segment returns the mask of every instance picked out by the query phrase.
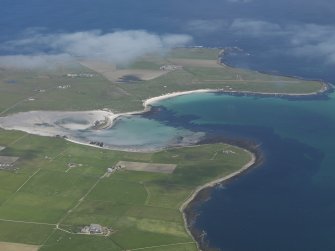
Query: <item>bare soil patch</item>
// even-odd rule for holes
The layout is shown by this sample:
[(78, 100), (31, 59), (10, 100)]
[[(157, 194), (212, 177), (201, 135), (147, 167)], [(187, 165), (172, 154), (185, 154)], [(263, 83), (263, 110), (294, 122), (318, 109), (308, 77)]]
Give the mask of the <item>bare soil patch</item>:
[(173, 164), (150, 163), (134, 162), (122, 161), (119, 161), (116, 166), (119, 167), (126, 169), (126, 170), (137, 171), (152, 172), (161, 173), (172, 174), (175, 169), (177, 165)]
[(223, 68), (223, 66), (216, 61), (218, 60), (209, 60), (191, 59), (179, 59), (171, 58), (173, 59), (169, 59), (169, 62), (174, 64), (183, 66), (188, 67), (186, 66), (193, 67), (199, 67), (216, 68)]
[(9, 251), (37, 251), (39, 247), (40, 246), (30, 245), (16, 243), (0, 242), (0, 250)]

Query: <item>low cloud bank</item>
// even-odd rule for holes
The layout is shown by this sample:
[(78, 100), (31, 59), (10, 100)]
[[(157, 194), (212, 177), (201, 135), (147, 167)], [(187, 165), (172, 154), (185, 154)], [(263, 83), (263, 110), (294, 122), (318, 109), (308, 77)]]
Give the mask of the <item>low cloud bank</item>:
[(320, 57), (324, 58), (325, 63), (335, 64), (335, 26), (328, 25), (308, 24), (293, 24), (281, 25), (269, 22), (259, 20), (239, 19), (235, 19), (229, 28), (230, 31), (243, 36), (258, 37), (276, 37), (281, 38), (287, 41), (287, 53), (289, 53), (297, 56), (310, 57)]
[(28, 69), (35, 69), (39, 68), (52, 69), (58, 66), (67, 65), (68, 65), (74, 62), (73, 58), (66, 54), (50, 55), (44, 54), (40, 54), (38, 55), (18, 55), (0, 56), (0, 67), (5, 68)]
[(0, 56), (0, 67), (35, 68), (67, 63), (79, 58), (84, 59), (96, 59), (113, 63), (125, 65), (148, 53), (157, 52), (165, 52), (174, 47), (184, 46), (192, 42), (192, 37), (188, 35), (179, 35), (173, 34), (159, 35), (140, 30), (135, 31), (121, 31), (110, 33), (103, 33), (100, 31), (89, 31), (70, 33), (49, 34), (31, 33), (26, 37), (13, 41), (8, 41), (0, 46), (3, 50), (10, 51), (17, 51), (21, 54)]
[[(239, 18), (230, 20), (222, 19), (216, 19), (192, 20), (186, 23), (185, 30), (191, 33), (198, 34), (204, 36), (208, 34), (220, 33), (222, 34), (229, 33), (237, 37), (235, 39), (244, 38), (251, 39), (254, 41), (265, 39), (280, 39), (283, 43), (281, 48), (279, 48), (278, 53), (283, 53), (284, 48), (288, 54), (300, 57), (320, 58), (327, 64), (335, 64), (335, 25), (305, 24), (276, 23), (263, 20)], [(276, 52), (277, 48), (273, 48), (273, 52)]]

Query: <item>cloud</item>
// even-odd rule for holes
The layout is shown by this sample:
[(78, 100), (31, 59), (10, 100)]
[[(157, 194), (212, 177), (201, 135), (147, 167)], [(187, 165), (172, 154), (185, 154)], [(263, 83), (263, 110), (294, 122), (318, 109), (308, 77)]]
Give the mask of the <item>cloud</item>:
[(66, 54), (50, 55), (42, 54), (38, 54), (40, 55), (16, 55), (4, 56), (0, 56), (0, 67), (5, 68), (28, 69), (35, 69), (40, 68), (53, 69), (58, 66), (65, 65), (69, 65), (67, 64), (73, 63), (73, 58)]
[(229, 31), (239, 36), (259, 38), (279, 38), (283, 41), (285, 41), (286, 53), (287, 53), (301, 57), (317, 58), (323, 58), (325, 63), (335, 64), (335, 26), (328, 25), (306, 24), (291, 24), (281, 25), (260, 20), (240, 19), (236, 19), (230, 24)]
[(285, 32), (281, 27), (280, 25), (260, 20), (240, 19), (234, 19), (230, 26), (230, 30), (234, 32), (235, 34), (253, 36), (254, 36), (275, 35), (273, 34), (282, 35), (284, 31)]
[(307, 25), (301, 30), (297, 31), (295, 35), (291, 38), (291, 43), (293, 46), (292, 53), (298, 56), (303, 56), (311, 58), (316, 57), (321, 57), (326, 59), (326, 63), (335, 64), (335, 27), (328, 26), (312, 25)]
[(1, 45), (2, 50), (9, 51), (18, 51), (23, 55), (12, 55), (0, 57), (0, 65), (6, 65), (6, 61), (10, 61), (14, 67), (16, 60), (23, 60), (24, 64), (17, 62), (20, 67), (25, 65), (29, 66), (29, 60), (31, 60), (31, 67), (38, 67), (44, 63), (52, 63), (52, 58), (59, 62), (63, 57), (67, 62), (76, 58), (95, 59), (111, 62), (117, 64), (127, 64), (133, 61), (137, 58), (151, 52), (163, 52), (174, 47), (184, 46), (191, 42), (192, 38), (188, 35), (179, 35), (173, 34), (159, 35), (140, 30), (133, 30), (129, 31), (119, 31), (112, 33), (103, 33), (100, 31), (89, 31), (70, 33), (48, 34), (30, 32), (29, 35), (21, 39), (13, 41), (9, 41)]

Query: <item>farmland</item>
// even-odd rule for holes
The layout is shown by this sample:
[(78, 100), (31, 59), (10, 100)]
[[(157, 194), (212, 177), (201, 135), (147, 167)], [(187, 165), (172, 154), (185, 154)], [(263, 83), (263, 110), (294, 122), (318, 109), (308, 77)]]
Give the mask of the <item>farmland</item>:
[[(196, 245), (185, 229), (180, 207), (198, 186), (238, 170), (250, 160), (250, 154), (242, 149), (224, 144), (204, 145), (170, 150), (154, 153), (130, 153), (98, 149), (74, 144), (58, 138), (52, 138), (29, 135), (23, 133), (0, 130), (0, 137), (6, 140), (2, 144), (6, 147), (1, 154), (21, 156), (17, 163), (17, 172), (0, 171), (0, 230), (0, 241), (41, 246), (39, 250), (135, 250), (141, 248), (153, 250), (196, 250)], [(128, 170), (122, 169), (113, 173), (108, 177), (104, 175), (107, 169), (120, 161), (172, 164), (177, 166), (172, 174)], [(112, 228), (113, 232), (108, 237), (77, 234), (79, 227), (95, 223)], [(79, 164), (69, 170), (68, 166), (69, 162)]]
[[(307, 81), (288, 77), (269, 75), (247, 70), (238, 69), (223, 65), (217, 64), (219, 49), (189, 48), (179, 48), (165, 55), (149, 55), (139, 59), (130, 65), (117, 68), (117, 66), (102, 62), (91, 64), (85, 63), (45, 70), (32, 70), (0, 69), (0, 90), (1, 94), (0, 107), (0, 116), (21, 111), (40, 110), (55, 110), (66, 111), (91, 110), (107, 108), (117, 113), (141, 110), (143, 100), (152, 97), (173, 92), (208, 88), (213, 89), (221, 89), (227, 91), (243, 91), (259, 93), (275, 93), (306, 94), (320, 91), (325, 86), (317, 81)], [(159, 67), (177, 65), (177, 69), (164, 71)]]
[[(239, 170), (252, 159), (250, 153), (238, 147), (222, 144), (202, 145), (184, 148), (170, 149), (158, 152), (144, 153), (121, 152), (74, 144), (61, 138), (36, 136), (17, 131), (7, 131), (0, 129), (0, 141), (1, 155), (6, 161), (15, 157), (14, 169), (0, 171), (0, 242), (26, 244), (41, 251), (69, 250), (73, 251), (106, 250), (197, 251), (196, 243), (186, 230), (181, 207), (198, 187)], [(237, 92), (307, 94), (319, 92), (324, 86), (319, 81), (308, 81), (287, 77), (269, 75), (251, 71), (232, 68), (217, 63), (219, 49), (189, 48), (178, 48), (165, 55), (148, 55), (127, 66), (119, 67), (99, 62), (79, 62), (75, 65), (51, 69), (35, 70), (0, 69), (0, 116), (31, 110), (74, 111), (96, 110), (105, 108), (114, 112), (129, 112), (142, 109), (143, 100), (167, 93), (200, 89), (219, 89), (229, 92)], [(81, 228), (94, 223), (112, 229), (109, 235), (95, 235), (79, 234)], [(108, 168), (114, 167), (118, 163), (141, 163), (134, 167), (122, 168), (106, 175)], [(171, 168), (165, 172), (156, 172), (167, 165)]]

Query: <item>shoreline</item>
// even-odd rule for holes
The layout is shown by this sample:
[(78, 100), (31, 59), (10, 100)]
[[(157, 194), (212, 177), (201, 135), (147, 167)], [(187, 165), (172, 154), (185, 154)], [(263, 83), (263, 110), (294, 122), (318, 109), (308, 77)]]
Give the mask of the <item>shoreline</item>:
[(187, 211), (189, 210), (192, 211), (192, 204), (196, 201), (198, 196), (204, 191), (215, 187), (231, 179), (240, 175), (251, 168), (252, 167), (257, 163), (257, 155), (254, 153), (246, 149), (242, 148), (245, 152), (248, 152), (251, 157), (250, 161), (236, 171), (212, 181), (210, 181), (207, 183), (203, 185), (198, 186), (190, 196), (183, 203), (180, 207), (179, 210), (182, 214), (184, 222), (185, 229), (187, 232), (189, 234), (196, 244), (199, 251), (203, 251), (205, 250), (202, 246), (202, 240), (199, 240), (199, 236), (198, 236), (192, 232), (192, 229), (190, 225), (189, 227), (189, 220), (190, 218)]
[[(176, 97), (198, 93), (209, 93), (226, 95), (241, 96), (264, 97), (290, 98), (295, 99), (314, 99), (319, 97), (326, 98), (326, 94), (334, 91), (334, 87), (328, 83), (323, 83), (323, 87), (319, 91), (310, 93), (299, 93), (295, 94), (291, 93), (268, 93), (244, 91), (228, 91), (224, 89), (200, 89), (184, 91), (180, 91), (164, 94), (146, 99), (142, 101), (143, 110), (120, 113), (114, 113), (108, 109), (85, 111), (34, 111), (14, 113), (7, 117), (22, 113), (49, 113), (77, 114), (90, 114), (96, 118), (94, 121), (99, 119), (99, 115), (103, 114), (103, 118), (108, 118), (107, 126), (103, 128), (103, 130), (112, 128), (119, 119), (123, 117), (138, 115), (143, 115), (151, 111), (153, 105), (158, 102)], [(102, 149), (119, 151), (142, 152), (154, 152), (166, 149), (153, 149), (141, 151), (136, 149), (124, 148), (101, 147), (96, 145), (74, 139), (60, 131), (56, 134), (51, 132), (48, 133), (40, 131), (32, 126), (28, 127), (8, 127), (0, 125), (0, 128), (7, 130), (20, 130), (32, 134), (42, 136), (55, 137), (59, 136), (70, 142), (93, 147), (98, 147)], [(168, 148), (183, 147), (183, 145), (179, 146), (171, 146)], [(93, 123), (86, 128), (88, 129), (94, 126)], [(7, 118), (5, 117), (0, 117), (0, 123), (2, 118)]]
[(117, 121), (120, 117), (124, 116), (141, 115), (151, 111), (151, 106), (156, 103), (165, 100), (180, 96), (188, 95), (198, 93), (210, 93), (227, 95), (246, 96), (270, 97), (289, 98), (302, 98), (300, 97), (314, 98), (327, 93), (333, 91), (334, 87), (331, 84), (322, 82), (323, 86), (319, 91), (308, 93), (273, 93), (263, 92), (243, 91), (239, 91), (225, 90), (224, 88), (214, 89), (209, 88), (207, 89), (201, 89), (182, 91), (178, 91), (164, 94), (146, 99), (142, 103), (143, 109), (141, 112), (140, 110), (131, 112), (119, 113), (113, 113), (114, 117), (112, 120), (111, 126), (109, 128), (113, 126), (115, 121)]
[[(308, 97), (314, 98), (320, 95), (324, 95), (331, 90), (333, 90), (332, 84), (324, 83), (323, 88), (318, 91), (319, 92), (294, 94), (290, 93), (262, 93), (243, 91), (227, 91), (223, 89), (201, 89), (186, 91), (173, 92), (150, 98), (143, 101), (143, 111), (138, 111), (128, 112), (116, 114), (111, 111), (100, 110), (90, 111), (86, 111), (86, 113), (92, 113), (95, 115), (102, 112), (107, 113), (110, 121), (105, 129), (113, 127), (118, 119), (123, 116), (141, 115), (151, 111), (152, 105), (160, 101), (180, 96), (198, 93), (211, 93), (249, 96), (272, 97), (289, 97), (293, 98)], [(187, 210), (192, 210), (192, 203), (196, 201), (200, 193), (207, 189), (209, 189), (240, 175), (252, 167), (257, 163), (258, 159), (256, 154), (246, 148), (237, 146), (249, 153), (251, 157), (250, 161), (240, 168), (240, 169), (225, 176), (209, 182), (196, 188), (192, 194), (183, 203), (180, 207), (179, 210), (182, 214), (186, 231), (196, 244), (199, 251), (204, 250), (202, 241), (200, 240), (199, 236), (193, 233), (188, 221), (189, 217)], [(127, 148), (121, 149), (116, 149), (104, 147), (101, 147), (69, 138), (64, 139), (68, 141), (74, 143), (108, 150), (136, 152), (148, 152), (148, 150), (141, 151)], [(32, 134), (42, 135), (33, 130), (27, 133), (35, 132)], [(153, 151), (160, 151), (165, 149), (153, 149)], [(18, 129), (9, 129), (13, 131)], [(169, 148), (174, 148), (176, 147), (170, 146)], [(178, 147), (186, 147), (184, 146), (175, 146)], [(62, 112), (66, 113), (66, 111), (58, 111)], [(193, 144), (196, 145), (200, 142)]]
[[(253, 95), (258, 96), (256, 95), (265, 96), (284, 97), (286, 96), (290, 97), (313, 96), (317, 95), (324, 94), (333, 89), (334, 88), (327, 83), (322, 82), (322, 88), (318, 91), (313, 92), (309, 93), (287, 93), (263, 92), (243, 91), (239, 91), (225, 90), (224, 88), (214, 89), (209, 88), (207, 89), (200, 89), (185, 91), (179, 91), (160, 95), (155, 97), (149, 98), (143, 101), (144, 111), (145, 112), (148, 106), (149, 106), (157, 102), (175, 97), (180, 96), (196, 93), (213, 93), (232, 94)], [(125, 114), (133, 114), (132, 112), (128, 112)], [(138, 111), (134, 113), (136, 114), (140, 111)]]
[(77, 144), (85, 146), (93, 147), (98, 148), (103, 150), (107, 150), (123, 152), (140, 153), (154, 153), (162, 151), (169, 149), (175, 149), (182, 148), (199, 146), (198, 142), (194, 144), (176, 145), (172, 145), (160, 148), (144, 149), (143, 150), (132, 148), (125, 148), (119, 147), (121, 148), (114, 147), (116, 148), (110, 147), (101, 147), (97, 145), (83, 142), (77, 141), (73, 139), (69, 138), (65, 138), (66, 141)]
[(229, 54), (230, 53), (234, 50), (241, 50), (240, 48), (236, 47), (226, 47), (222, 49), (221, 50), (218, 55), (218, 63), (224, 66), (230, 67), (231, 68), (249, 70), (247, 71), (252, 71), (263, 74), (280, 76), (284, 77), (293, 78), (300, 80), (311, 81), (315, 81), (326, 84), (327, 85), (332, 85), (333, 87), (334, 89), (334, 87), (335, 86), (328, 82), (326, 82), (322, 79), (318, 79), (303, 77), (295, 75), (284, 74), (284, 73), (279, 72), (275, 72), (263, 70), (259, 70), (235, 66), (229, 63), (225, 60), (225, 54)]
[[(121, 113), (113, 113), (114, 116), (111, 122), (111, 125), (107, 128), (113, 127), (114, 123), (121, 117), (124, 116), (141, 115), (151, 111), (151, 106), (158, 102), (176, 97), (181, 96), (198, 93), (211, 93), (231, 95), (238, 96), (251, 96), (262, 97), (297, 98), (315, 98), (333, 92), (335, 88), (332, 84), (324, 82), (318, 80), (323, 86), (317, 91), (309, 93), (287, 93), (265, 92), (243, 91), (239, 91), (227, 90), (223, 88), (211, 89), (213, 88), (205, 88), (192, 90), (178, 91), (162, 94), (161, 95), (148, 98), (142, 101), (143, 110), (133, 111)], [(224, 65), (224, 63), (218, 63)]]

